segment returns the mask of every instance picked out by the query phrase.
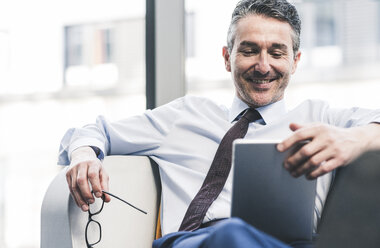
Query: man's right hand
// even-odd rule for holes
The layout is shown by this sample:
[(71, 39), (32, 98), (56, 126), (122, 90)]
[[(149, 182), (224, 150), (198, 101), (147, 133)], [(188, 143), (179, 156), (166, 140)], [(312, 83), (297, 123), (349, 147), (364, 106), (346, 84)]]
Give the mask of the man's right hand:
[[(102, 190), (108, 191), (108, 185), (109, 179), (108, 175), (104, 169), (101, 162), (97, 157), (95, 153), (91, 147), (80, 147), (72, 152), (71, 157), (71, 162), (67, 172), (66, 177), (70, 191), (77, 205), (84, 211), (88, 211), (88, 204), (92, 204), (94, 201), (94, 195), (98, 198), (103, 196)], [(105, 194), (105, 202), (109, 202), (111, 200), (109, 195)]]

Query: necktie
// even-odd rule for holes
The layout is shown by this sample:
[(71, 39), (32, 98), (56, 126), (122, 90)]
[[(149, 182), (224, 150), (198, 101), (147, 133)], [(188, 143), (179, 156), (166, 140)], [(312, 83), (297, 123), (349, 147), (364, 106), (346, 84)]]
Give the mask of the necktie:
[(249, 108), (243, 115), (238, 122), (233, 125), (227, 132), (223, 138), (219, 146), (207, 175), (200, 189), (190, 204), (178, 231), (193, 231), (200, 227), (201, 224), (208, 209), (214, 200), (218, 197), (224, 186), (229, 174), (231, 168), (232, 152), (232, 144), (235, 139), (242, 138), (246, 135), (248, 129), (249, 123), (262, 118), (260, 114), (254, 109)]

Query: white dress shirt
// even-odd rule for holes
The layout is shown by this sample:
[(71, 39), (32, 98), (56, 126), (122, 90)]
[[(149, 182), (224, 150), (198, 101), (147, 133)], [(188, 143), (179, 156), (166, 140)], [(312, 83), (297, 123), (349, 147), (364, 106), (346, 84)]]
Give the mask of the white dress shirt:
[[(81, 146), (95, 146), (101, 150), (99, 157), (101, 159), (106, 155), (143, 155), (150, 156), (159, 166), (162, 185), (162, 235), (177, 231), (189, 204), (200, 188), (207, 173), (219, 144), (224, 135), (234, 123), (237, 116), (248, 106), (235, 96), (231, 108), (220, 106), (205, 98), (190, 96), (185, 96), (153, 110), (148, 110), (141, 115), (132, 117), (116, 122), (111, 123), (101, 116), (97, 118), (96, 124), (88, 125), (82, 128), (68, 130), (61, 142), (59, 160), (59, 164), (66, 165), (70, 164), (70, 155), (72, 151)], [(272, 139), (282, 140), (292, 134), (289, 125), (292, 121), (301, 124), (316, 122), (325, 123), (341, 127), (349, 127), (363, 125), (373, 122), (380, 122), (380, 110), (375, 111), (357, 108), (345, 109), (333, 109), (325, 102), (314, 100), (305, 101), (291, 111), (286, 111), (284, 100), (257, 109), (264, 119), (250, 124), (245, 139), (265, 140)], [(230, 175), (223, 190), (207, 212), (204, 221), (220, 218), (230, 217), (232, 184)], [(331, 182), (331, 173), (317, 179), (317, 190), (315, 220), (315, 228), (319, 219)]]

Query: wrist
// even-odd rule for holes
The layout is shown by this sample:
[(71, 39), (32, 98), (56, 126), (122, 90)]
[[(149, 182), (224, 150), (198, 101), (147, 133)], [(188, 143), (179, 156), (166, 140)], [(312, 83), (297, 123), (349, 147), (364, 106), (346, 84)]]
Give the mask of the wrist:
[(84, 146), (76, 149), (71, 153), (71, 164), (77, 164), (81, 162), (86, 161), (96, 160), (97, 158), (97, 156), (94, 150), (89, 146)]
[(371, 123), (368, 125), (363, 127), (366, 129), (367, 137), (367, 147), (366, 151), (376, 150), (380, 150), (380, 124), (378, 123)]
[(380, 125), (375, 123), (370, 123), (370, 124), (354, 128), (355, 134), (360, 143), (360, 148), (363, 149), (359, 152), (361, 153), (368, 152), (366, 151), (376, 150), (380, 149), (380, 142), (378, 141), (380, 137)]

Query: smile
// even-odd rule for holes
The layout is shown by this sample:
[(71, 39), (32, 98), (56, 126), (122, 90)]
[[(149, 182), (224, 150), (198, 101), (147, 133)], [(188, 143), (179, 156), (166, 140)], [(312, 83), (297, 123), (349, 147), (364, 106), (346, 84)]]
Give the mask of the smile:
[(273, 87), (274, 81), (278, 79), (277, 76), (276, 78), (268, 79), (246, 78), (248, 84), (249, 83), (254, 90), (257, 91), (267, 91), (269, 90)]
[(251, 82), (251, 83), (258, 84), (267, 84), (272, 82), (278, 79), (279, 78), (265, 79), (257, 79), (251, 78), (247, 80)]
[(271, 82), (275, 79), (265, 79), (267, 80), (259, 79), (254, 79), (250, 80), (252, 83), (259, 84), (266, 84)]

